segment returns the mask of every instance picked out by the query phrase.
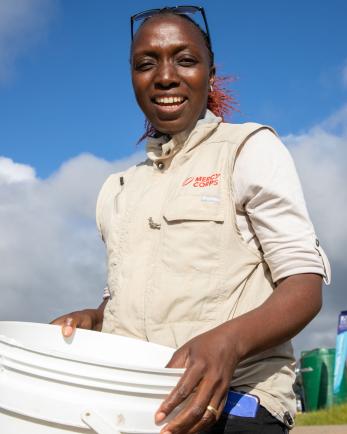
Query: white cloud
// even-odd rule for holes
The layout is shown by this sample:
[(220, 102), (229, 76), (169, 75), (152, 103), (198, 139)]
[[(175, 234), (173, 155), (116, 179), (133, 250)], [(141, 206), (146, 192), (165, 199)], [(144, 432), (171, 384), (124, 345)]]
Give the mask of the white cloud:
[(8, 158), (0, 157), (0, 184), (7, 184), (19, 182), (30, 181), (35, 181), (35, 170), (30, 166), (13, 162), (12, 160)]
[(0, 0), (0, 82), (6, 82), (11, 78), (14, 71), (14, 65), (18, 56), (31, 47), (42, 37), (47, 29), (47, 26), (57, 9), (57, 0)]
[(333, 278), (331, 286), (325, 288), (323, 309), (317, 318), (295, 340), (296, 348), (307, 349), (323, 346), (331, 347), (335, 346), (335, 338), (337, 319), (339, 311), (347, 308), (347, 301), (345, 289), (345, 276), (347, 268), (347, 257), (346, 253), (347, 237), (346, 225), (347, 217), (347, 192), (345, 187), (347, 183), (347, 104), (320, 124), (301, 134), (288, 136), (283, 139), (289, 147), (295, 160), (303, 186), (310, 214), (321, 242), (331, 261)]
[[(85, 154), (68, 161), (55, 173), (45, 181), (34, 177), (34, 173), (27, 167), (10, 163), (11, 176), (19, 176), (26, 169), (30, 176), (20, 182), (0, 182), (0, 225), (1, 229), (0, 246), (1, 267), (0, 284), (2, 297), (0, 305), (0, 319), (45, 322), (65, 312), (88, 306), (96, 306), (100, 301), (105, 278), (105, 258), (103, 245), (97, 233), (94, 220), (96, 196), (102, 183), (110, 173), (123, 169), (140, 160), (140, 154), (115, 162), (108, 162), (91, 155)], [(0, 159), (7, 162), (12, 160)], [(0, 165), (0, 177), (2, 173)]]
[(303, 185), (310, 212), (318, 234), (331, 258), (335, 261), (346, 263), (346, 258), (344, 254), (347, 237), (347, 233), (344, 229), (347, 213), (347, 192), (344, 186), (347, 180), (346, 166), (347, 160), (347, 105), (319, 125), (315, 126), (305, 133), (297, 135), (290, 135), (284, 138), (285, 143), (289, 146), (296, 163)]

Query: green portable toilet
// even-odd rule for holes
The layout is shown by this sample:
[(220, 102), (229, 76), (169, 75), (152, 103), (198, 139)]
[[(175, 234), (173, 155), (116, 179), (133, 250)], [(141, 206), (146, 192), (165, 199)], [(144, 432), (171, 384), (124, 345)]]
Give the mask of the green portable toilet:
[(347, 373), (345, 369), (342, 387), (339, 394), (334, 396), (333, 393), (333, 381), (335, 357), (335, 348), (321, 348), (310, 351), (305, 351), (301, 353), (300, 367), (302, 378), (304, 392), (305, 406), (305, 411), (313, 411), (331, 406), (336, 403), (347, 402)]

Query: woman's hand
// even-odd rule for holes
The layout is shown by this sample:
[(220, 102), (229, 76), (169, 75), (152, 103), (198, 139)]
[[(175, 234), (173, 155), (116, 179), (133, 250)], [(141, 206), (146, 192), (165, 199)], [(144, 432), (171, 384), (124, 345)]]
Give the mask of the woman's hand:
[[(165, 401), (161, 405), (156, 414), (156, 422), (160, 423), (170, 414), (175, 407), (189, 397), (188, 401), (181, 411), (162, 429), (161, 434), (192, 434), (202, 430), (217, 420), (223, 409), (224, 399), (236, 366), (241, 360), (282, 343), (292, 338), (309, 323), (320, 310), (322, 301), (322, 276), (310, 273), (290, 276), (282, 280), (274, 290), (272, 294), (262, 305), (203, 334), (191, 340), (176, 351), (168, 367), (185, 367), (186, 371), (177, 385)], [(217, 416), (207, 409), (208, 404), (217, 410)]]
[[(230, 339), (230, 334), (224, 333), (224, 326), (222, 325), (192, 339), (175, 352), (167, 367), (172, 368), (186, 368), (185, 372), (177, 385), (161, 405), (156, 414), (155, 419), (156, 423), (162, 422), (172, 411), (176, 407), (188, 398), (189, 399), (177, 416), (162, 429), (161, 433), (189, 434), (198, 432), (214, 424), (222, 413), (225, 403), (225, 399), (234, 370), (239, 360), (236, 347)], [(217, 410), (217, 415), (206, 408), (210, 405)]]
[(61, 325), (62, 327), (62, 333), (64, 337), (70, 337), (75, 332), (76, 328), (88, 329), (89, 330), (101, 331), (103, 321), (103, 317), (104, 309), (107, 303), (107, 299), (96, 309), (87, 309), (70, 313), (62, 316), (52, 321), (50, 324)]

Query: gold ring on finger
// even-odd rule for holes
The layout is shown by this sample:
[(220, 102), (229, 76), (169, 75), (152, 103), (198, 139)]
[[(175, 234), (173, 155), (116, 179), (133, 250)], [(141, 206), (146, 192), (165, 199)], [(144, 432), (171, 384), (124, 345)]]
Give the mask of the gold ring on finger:
[(217, 418), (218, 416), (218, 410), (211, 405), (208, 405), (206, 409), (206, 410), (210, 412)]

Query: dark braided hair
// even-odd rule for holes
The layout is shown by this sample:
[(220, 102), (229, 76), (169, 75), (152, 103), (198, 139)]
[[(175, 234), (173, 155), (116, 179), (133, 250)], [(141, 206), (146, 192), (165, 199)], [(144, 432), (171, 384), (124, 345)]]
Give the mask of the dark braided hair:
[[(235, 105), (237, 104), (232, 92), (226, 85), (228, 83), (234, 81), (234, 77), (230, 76), (215, 76), (214, 78), (213, 89), (210, 89), (208, 93), (207, 108), (215, 115), (221, 117), (223, 121), (235, 111), (236, 109)], [(187, 15), (177, 13), (173, 10), (164, 8), (155, 15), (175, 15), (187, 20), (193, 24), (200, 32), (203, 37), (207, 50), (208, 48), (211, 68), (214, 64), (214, 55), (208, 35), (200, 26), (200, 25)], [(145, 123), (145, 131), (139, 140), (139, 143), (146, 138), (156, 136), (157, 132), (153, 125), (146, 118)], [(140, 27), (146, 22), (152, 18), (153, 16), (147, 18), (141, 23)], [(131, 53), (132, 51), (132, 45), (131, 47)]]

